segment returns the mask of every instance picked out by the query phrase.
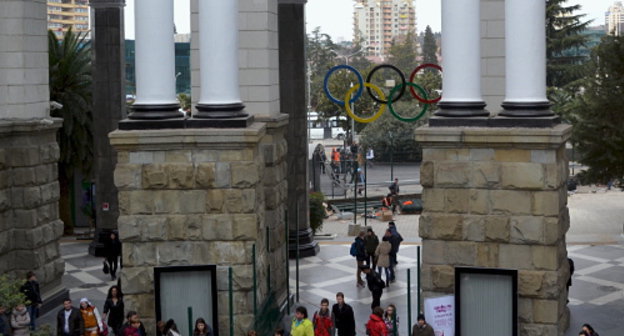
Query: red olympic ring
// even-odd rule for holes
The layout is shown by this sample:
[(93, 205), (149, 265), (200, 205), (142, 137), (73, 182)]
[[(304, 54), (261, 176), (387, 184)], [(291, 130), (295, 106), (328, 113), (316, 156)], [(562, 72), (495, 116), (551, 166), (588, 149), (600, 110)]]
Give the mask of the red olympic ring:
[[(425, 68), (434, 68), (440, 71), (442, 71), (442, 67), (436, 64), (429, 63), (425, 63), (418, 66), (414, 69), (410, 76), (409, 82), (414, 82), (414, 78), (418, 71)], [(412, 96), (419, 101), (424, 104), (434, 104), (441, 100), (441, 96), (437, 98), (429, 100), (421, 97), (415, 92), (413, 87), (411, 86), (410, 85), (409, 89)]]

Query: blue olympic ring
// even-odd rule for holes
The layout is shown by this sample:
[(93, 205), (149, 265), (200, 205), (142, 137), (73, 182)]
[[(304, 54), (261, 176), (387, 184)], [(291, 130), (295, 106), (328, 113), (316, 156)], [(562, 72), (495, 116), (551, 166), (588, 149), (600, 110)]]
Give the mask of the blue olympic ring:
[(330, 92), (328, 87), (329, 77), (336, 71), (341, 69), (345, 69), (350, 71), (354, 73), (357, 77), (359, 86), (355, 94), (349, 101), (350, 104), (355, 102), (362, 95), (364, 86), (364, 81), (362, 76), (358, 70), (348, 65), (337, 65), (330, 69), (327, 73), (324, 79), (324, 90), (327, 97), (333, 102), (342, 106), (345, 106), (345, 101), (340, 100), (332, 96)]

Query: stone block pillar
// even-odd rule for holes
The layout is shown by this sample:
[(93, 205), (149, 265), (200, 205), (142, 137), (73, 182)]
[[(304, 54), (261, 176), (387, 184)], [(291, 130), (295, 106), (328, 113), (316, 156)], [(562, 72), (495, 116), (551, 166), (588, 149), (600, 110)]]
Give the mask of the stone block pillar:
[[(118, 128), (119, 121), (126, 117), (125, 85), (124, 24), (124, 0), (91, 0), (92, 30), (93, 72), (94, 85), (93, 90), (93, 123), (98, 126), (93, 128), (95, 150), (94, 175), (96, 190), (96, 234), (89, 250), (92, 255), (102, 256), (104, 241), (100, 240), (100, 231), (103, 238), (108, 239), (110, 230), (116, 229), (119, 212), (117, 193), (113, 180), (113, 173), (115, 168), (117, 156), (109, 142), (108, 133)], [(108, 203), (108, 210), (104, 210), (103, 203)]]
[(149, 326), (155, 326), (153, 267), (160, 266), (215, 264), (219, 267), (217, 277), (219, 329), (222, 335), (229, 329), (227, 268), (233, 266), (235, 334), (244, 334), (253, 322), (252, 244), (256, 244), (257, 300), (259, 306), (272, 290), (278, 298), (285, 298), (287, 285), (283, 267), (286, 261), (283, 213), (286, 196), (285, 170), (286, 145), (283, 137), (286, 121), (282, 118), (265, 123), (257, 122), (246, 128), (167, 129), (146, 131), (116, 131), (110, 134), (111, 143), (118, 152), (118, 163), (115, 172), (115, 183), (119, 191), (120, 208), (119, 227), (120, 237), (124, 242), (121, 278), (126, 296), (126, 309), (139, 311)]
[(417, 130), (416, 137), (423, 147), (423, 160), (421, 168), (424, 208), (420, 221), (419, 233), (423, 241), (423, 267), (422, 288), (424, 298), (454, 293), (454, 266), (513, 269), (518, 270), (518, 319), (520, 335), (563, 335), (569, 321), (569, 312), (566, 306), (566, 284), (569, 274), (565, 238), (569, 225), (566, 184), (568, 164), (565, 154), (565, 143), (571, 133), (571, 126), (561, 124), (551, 128), (518, 128), (422, 127)]
[(44, 302), (43, 313), (58, 304), (58, 298), (68, 294), (61, 286), (61, 278), (64, 272), (64, 263), (59, 254), (59, 240), (63, 233), (63, 224), (59, 217), (58, 208), (59, 194), (58, 171), (59, 147), (56, 141), (56, 133), (61, 125), (61, 120), (49, 118), (47, 22), (47, 9), (45, 0), (6, 0), (0, 2), (0, 63), (0, 274), (14, 275), (25, 280), (26, 271), (34, 271), (39, 279)]
[(291, 240), (290, 249), (292, 258), (296, 253), (296, 240), (299, 239), (300, 253), (301, 257), (317, 255), (319, 249), (318, 243), (313, 240), (313, 233), (309, 224), (309, 210), (308, 199), (309, 183), (307, 171), (308, 167), (308, 149), (307, 138), (301, 131), (307, 129), (307, 119), (305, 47), (305, 18), (304, 11), (305, 1), (295, 0), (280, 0), (278, 6), (279, 51), (280, 69), (279, 75), (281, 112), (289, 114), (289, 126), (287, 135), (288, 145), (288, 217)]

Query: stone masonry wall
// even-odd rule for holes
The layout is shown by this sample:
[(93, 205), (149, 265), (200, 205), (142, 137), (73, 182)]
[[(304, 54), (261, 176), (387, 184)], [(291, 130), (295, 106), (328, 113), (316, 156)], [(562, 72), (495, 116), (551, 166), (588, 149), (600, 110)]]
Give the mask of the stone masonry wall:
[(25, 279), (26, 272), (34, 270), (45, 294), (51, 288), (60, 286), (62, 276), (64, 272), (64, 262), (60, 257), (58, 242), (63, 233), (63, 224), (58, 215), (59, 186), (58, 173), (59, 146), (56, 142), (56, 132), (61, 123), (49, 119), (24, 121), (12, 120), (0, 120), (0, 274), (15, 274), (20, 279)]
[[(270, 268), (270, 278), (271, 290), (275, 291), (278, 304), (284, 303), (287, 298), (288, 275), (286, 265), (288, 261), (288, 256), (285, 247), (287, 236), (285, 221), (286, 202), (288, 197), (287, 166), (286, 158), (287, 148), (286, 136), (288, 119), (287, 115), (282, 115), (278, 119), (260, 119), (267, 124), (267, 133), (262, 139), (260, 147), (265, 162), (263, 183), (265, 195), (265, 222), (268, 233), (268, 255), (269, 264), (265, 266)], [(266, 281), (260, 285), (266, 287)]]
[(518, 269), (519, 313), (519, 335), (563, 335), (568, 323), (569, 313), (566, 307), (568, 268), (565, 235), (569, 227), (569, 221), (565, 183), (568, 175), (564, 144), (570, 133), (570, 126), (560, 125), (552, 129), (419, 128), (417, 139), (423, 146), (423, 160), (421, 168), (421, 182), (423, 189), (424, 211), (420, 218), (419, 234), (423, 240), (423, 267), (422, 288), (424, 297), (433, 297), (454, 292), (454, 266)]
[[(282, 220), (284, 188), (279, 177), (284, 173), (285, 144), (279, 128), (267, 133), (265, 123), (256, 123), (245, 129), (197, 129), (141, 131), (116, 131), (110, 134), (111, 143), (118, 152), (118, 163), (115, 173), (115, 183), (119, 190), (120, 216), (118, 225), (121, 239), (124, 243), (122, 281), (126, 295), (126, 308), (139, 311), (151, 327), (155, 322), (153, 267), (160, 266), (215, 264), (219, 267), (217, 277), (219, 328), (224, 335), (229, 327), (228, 306), (228, 266), (233, 266), (234, 309), (236, 334), (242, 334), (253, 322), (253, 304), (252, 244), (256, 244), (258, 291), (258, 304), (262, 303), (267, 294), (267, 269), (271, 264), (271, 277), (283, 277), (276, 268), (286, 260), (280, 257), (279, 249), (284, 239)], [(267, 227), (271, 244), (267, 250)], [(285, 282), (275, 282), (271, 285), (285, 286)]]

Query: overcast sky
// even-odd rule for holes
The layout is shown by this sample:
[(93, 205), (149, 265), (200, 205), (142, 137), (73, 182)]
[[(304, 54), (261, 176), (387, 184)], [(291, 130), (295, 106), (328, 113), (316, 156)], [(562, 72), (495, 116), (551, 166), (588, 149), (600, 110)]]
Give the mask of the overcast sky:
[[(321, 26), (321, 31), (330, 35), (336, 41), (352, 39), (352, 30), (353, 0), (308, 0), (306, 7), (306, 16), (308, 32), (317, 26)], [(434, 32), (440, 31), (440, 0), (414, 0), (416, 7), (418, 32), (423, 31), (427, 25), (431, 26)], [(567, 4), (582, 4), (581, 13), (587, 14), (587, 19), (594, 19), (594, 25), (604, 24), (604, 14), (608, 7), (613, 4), (615, 0), (568, 0)], [(174, 18), (178, 33), (190, 33), (190, 0), (173, 0), (175, 5)], [(127, 38), (134, 39), (134, 0), (126, 0), (127, 4), (125, 13), (126, 21), (125, 26)], [(223, 2), (232, 0), (219, 0)]]

